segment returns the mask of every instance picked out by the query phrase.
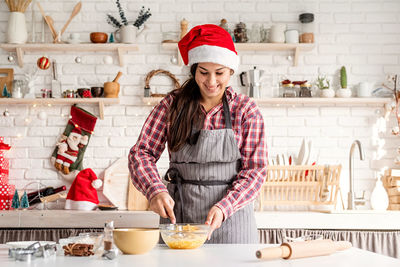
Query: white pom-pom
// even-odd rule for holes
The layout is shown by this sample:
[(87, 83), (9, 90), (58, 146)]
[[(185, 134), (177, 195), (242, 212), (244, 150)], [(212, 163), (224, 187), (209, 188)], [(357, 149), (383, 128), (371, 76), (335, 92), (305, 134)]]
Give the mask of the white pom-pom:
[(99, 189), (102, 185), (104, 183), (99, 179), (95, 179), (97, 180), (92, 181), (91, 185), (92, 183), (92, 185), (95, 189)]

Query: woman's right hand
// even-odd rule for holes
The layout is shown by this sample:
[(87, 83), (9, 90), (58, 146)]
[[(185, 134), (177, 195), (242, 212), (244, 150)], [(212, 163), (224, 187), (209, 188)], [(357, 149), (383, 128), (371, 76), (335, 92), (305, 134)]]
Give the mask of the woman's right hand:
[(150, 207), (149, 205), (150, 210), (151, 210), (158, 214), (163, 218), (168, 218), (170, 219), (172, 224), (176, 224), (176, 220), (175, 215), (173, 210), (175, 202), (169, 194), (169, 193), (165, 192), (161, 192), (153, 197), (150, 201)]

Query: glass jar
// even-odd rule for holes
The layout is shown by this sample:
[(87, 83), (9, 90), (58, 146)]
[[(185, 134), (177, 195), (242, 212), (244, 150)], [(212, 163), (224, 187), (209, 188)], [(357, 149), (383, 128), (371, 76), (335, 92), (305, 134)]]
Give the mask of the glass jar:
[(312, 97), (311, 84), (307, 83), (304, 83), (300, 85), (300, 88), (299, 97)]
[(299, 15), (299, 19), (301, 23), (301, 32), (299, 40), (300, 38), (300, 43), (314, 43), (314, 27), (315, 29), (314, 20), (314, 14), (310, 13), (304, 13)]
[(296, 97), (296, 91), (293, 84), (291, 83), (287, 84), (283, 84), (282, 87), (283, 91), (283, 95), (281, 96), (286, 97)]
[(12, 98), (22, 98), (23, 96), (23, 91), (24, 81), (22, 80), (13, 80), (12, 94)]

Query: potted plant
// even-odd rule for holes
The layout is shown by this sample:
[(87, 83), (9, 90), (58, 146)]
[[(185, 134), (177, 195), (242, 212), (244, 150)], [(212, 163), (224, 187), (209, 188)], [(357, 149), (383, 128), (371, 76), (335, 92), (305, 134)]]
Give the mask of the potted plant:
[(335, 92), (334, 90), (330, 88), (330, 83), (329, 79), (325, 76), (318, 76), (316, 83), (316, 86), (319, 88), (321, 97), (333, 97), (335, 96)]
[(336, 97), (346, 98), (351, 97), (352, 93), (352, 91), (351, 90), (347, 88), (347, 76), (346, 69), (343, 65), (340, 71), (340, 80), (341, 88), (336, 91)]

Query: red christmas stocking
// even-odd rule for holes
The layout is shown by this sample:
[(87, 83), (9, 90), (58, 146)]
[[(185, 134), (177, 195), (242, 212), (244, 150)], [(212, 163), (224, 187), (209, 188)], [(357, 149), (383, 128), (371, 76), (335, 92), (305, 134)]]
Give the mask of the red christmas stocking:
[[(64, 175), (68, 175), (71, 173), (77, 173), (83, 169), (82, 161), (84, 154), (97, 120), (98, 118), (83, 109), (73, 106), (71, 108), (71, 117), (62, 136), (58, 141), (55, 149), (52, 155), (52, 162), (57, 170), (61, 171)], [(74, 178), (77, 175), (73, 175)]]

